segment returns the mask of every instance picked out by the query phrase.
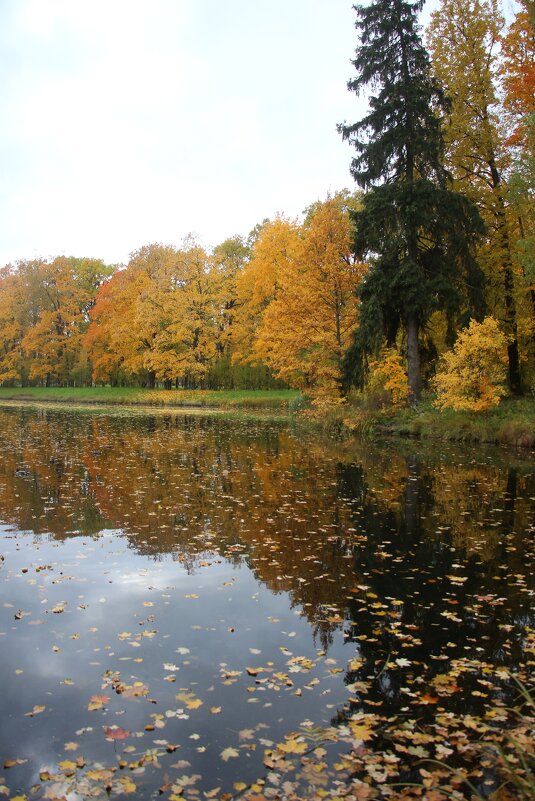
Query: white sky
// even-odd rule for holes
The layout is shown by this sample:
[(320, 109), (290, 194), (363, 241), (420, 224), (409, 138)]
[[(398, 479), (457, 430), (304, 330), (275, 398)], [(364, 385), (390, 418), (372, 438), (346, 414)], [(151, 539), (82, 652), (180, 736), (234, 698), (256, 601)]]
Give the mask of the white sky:
[(60, 255), (93, 256), (112, 262), (125, 262), (130, 252), (151, 241), (177, 244), (191, 231), (209, 248), (236, 233), (247, 234), (257, 222), (280, 211), (292, 216), (328, 192), (355, 186), (348, 172), (352, 151), (336, 132), (337, 122), (358, 120), (366, 106), (345, 88), (354, 71), (350, 63), (357, 43), (352, 0), (57, 0), (0, 0), (0, 265), (23, 258)]

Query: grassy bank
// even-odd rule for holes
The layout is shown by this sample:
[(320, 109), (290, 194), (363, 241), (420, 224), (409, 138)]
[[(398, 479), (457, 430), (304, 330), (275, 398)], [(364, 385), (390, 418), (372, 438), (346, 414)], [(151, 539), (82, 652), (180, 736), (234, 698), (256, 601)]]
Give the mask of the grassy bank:
[[(495, 443), (535, 448), (535, 396), (519, 399), (504, 399), (497, 408), (484, 413), (445, 411), (435, 410), (429, 400), (422, 401), (417, 408), (370, 410), (351, 403), (327, 411), (323, 410), (319, 418), (298, 415), (303, 423), (346, 436), (356, 435), (371, 438), (385, 436), (398, 436), (447, 441)], [(306, 410), (307, 404), (296, 390), (177, 390), (97, 387), (91, 388), (0, 388), (0, 401), (28, 403), (62, 403), (74, 405), (134, 406), (145, 407), (214, 409), (237, 413), (249, 410), (289, 417), (293, 411)]]
[(271, 411), (289, 411), (291, 402), (299, 396), (299, 392), (291, 390), (175, 390), (100, 387), (86, 388), (41, 388), (37, 387), (9, 388), (0, 388), (0, 401), (43, 402), (82, 404), (131, 405), (165, 407), (174, 407), (240, 409), (255, 409)]
[(518, 399), (504, 399), (496, 409), (481, 413), (449, 410), (440, 411), (433, 407), (430, 401), (422, 401), (416, 409), (409, 408), (396, 410), (388, 409), (370, 411), (349, 405), (333, 413), (330, 424), (338, 424), (343, 428), (365, 436), (392, 435), (449, 441), (476, 443), (493, 443), (535, 448), (535, 398), (531, 396)]

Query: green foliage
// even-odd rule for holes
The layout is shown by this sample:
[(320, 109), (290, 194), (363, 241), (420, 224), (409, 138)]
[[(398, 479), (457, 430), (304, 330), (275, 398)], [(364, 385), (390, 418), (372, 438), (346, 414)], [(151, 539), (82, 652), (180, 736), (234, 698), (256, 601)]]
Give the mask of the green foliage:
[(354, 214), (356, 254), (372, 260), (372, 269), (361, 290), (362, 316), (360, 339), (368, 351), (376, 348), (382, 334), (392, 346), (399, 325), (405, 326), (408, 338), (408, 372), (411, 395), (419, 397), (419, 366), (418, 331), (434, 310), (457, 308), (467, 273), (477, 273), (471, 252), (472, 244), (482, 229), (478, 213), (470, 203), (450, 190), (443, 162), (443, 143), (437, 111), (447, 107), (441, 87), (431, 74), (429, 59), (418, 33), (417, 14), (423, 3), (392, 3), (387, 0), (375, 0), (370, 5), (356, 7), (360, 41), (354, 62), (358, 74), (347, 86), (356, 93), (368, 85), (377, 92), (371, 96), (369, 113), (356, 124), (339, 126), (339, 131), (358, 151), (351, 168), (354, 179), (368, 192), (363, 196), (363, 210)]

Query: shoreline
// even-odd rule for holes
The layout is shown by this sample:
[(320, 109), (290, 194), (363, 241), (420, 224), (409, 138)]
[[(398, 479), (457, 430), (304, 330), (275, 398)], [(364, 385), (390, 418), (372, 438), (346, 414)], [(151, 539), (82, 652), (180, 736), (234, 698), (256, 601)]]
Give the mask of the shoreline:
[(400, 438), (427, 441), (492, 444), (535, 449), (535, 397), (529, 396), (518, 399), (505, 399), (498, 407), (483, 413), (466, 412), (449, 410), (439, 411), (427, 400), (420, 403), (417, 408), (367, 410), (350, 404), (326, 410), (319, 419), (299, 412), (301, 397), (296, 390), (239, 390), (235, 391), (215, 390), (148, 390), (104, 388), (73, 389), (53, 388), (28, 388), (12, 389), (0, 388), (0, 405), (12, 407), (47, 407), (79, 409), (84, 411), (108, 409), (152, 413), (180, 413), (268, 418), (295, 423), (343, 439), (359, 438), (368, 440)]

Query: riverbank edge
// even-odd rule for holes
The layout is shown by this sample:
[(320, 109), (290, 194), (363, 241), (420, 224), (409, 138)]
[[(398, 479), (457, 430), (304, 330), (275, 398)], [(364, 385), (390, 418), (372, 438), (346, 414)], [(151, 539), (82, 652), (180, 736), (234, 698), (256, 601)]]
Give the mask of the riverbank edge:
[(346, 439), (355, 436), (371, 440), (388, 437), (396, 437), (468, 443), (489, 443), (535, 449), (535, 397), (531, 396), (517, 399), (507, 398), (496, 408), (483, 413), (435, 409), (430, 400), (424, 400), (416, 408), (370, 410), (351, 404), (333, 407), (314, 415), (298, 391), (288, 390), (244, 390), (230, 391), (204, 390), (178, 391), (99, 388), (91, 389), (0, 388), (0, 404), (27, 406), (34, 405), (55, 405), (67, 407), (132, 407), (138, 410), (194, 411), (265, 417), (274, 415), (278, 419), (298, 420), (301, 425)]
[(106, 387), (100, 388), (10, 388), (0, 387), (0, 403), (11, 402), (26, 405), (35, 403), (98, 406), (129, 406), (153, 408), (223, 410), (263, 410), (289, 413), (291, 405), (301, 396), (297, 390), (176, 390), (123, 388), (119, 389)]
[(508, 398), (503, 400), (497, 408), (483, 412), (454, 411), (450, 409), (440, 410), (434, 408), (430, 400), (423, 400), (416, 408), (370, 410), (360, 409), (349, 406), (336, 412), (334, 416), (342, 427), (352, 433), (371, 438), (380, 437), (397, 437), (476, 444), (483, 443), (511, 446), (531, 449), (535, 449), (535, 397), (530, 396), (522, 398)]

